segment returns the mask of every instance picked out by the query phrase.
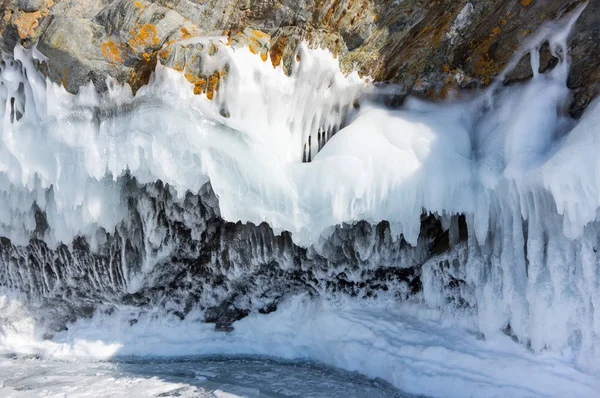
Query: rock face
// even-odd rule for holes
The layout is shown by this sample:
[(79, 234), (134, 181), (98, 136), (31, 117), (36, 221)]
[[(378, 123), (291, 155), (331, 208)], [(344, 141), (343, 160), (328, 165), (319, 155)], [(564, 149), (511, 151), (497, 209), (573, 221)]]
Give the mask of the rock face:
[[(409, 94), (435, 99), (457, 92), (461, 89), (486, 86), (501, 73), (519, 46), (545, 22), (558, 18), (585, 2), (581, 0), (488, 0), (482, 1), (424, 0), (324, 0), (308, 1), (266, 0), (231, 2), (212, 0), (4, 0), (0, 18), (0, 47), (9, 53), (18, 42), (27, 47), (38, 43), (39, 50), (48, 57), (47, 72), (51, 79), (62, 82), (70, 92), (91, 80), (102, 90), (107, 75), (131, 84), (134, 90), (146, 83), (157, 61), (185, 72), (198, 94), (203, 93), (210, 97), (225, 73), (206, 73), (202, 68), (202, 57), (213, 50), (209, 41), (199, 42), (188, 39), (201, 36), (226, 36), (230, 45), (248, 47), (265, 61), (281, 66), (288, 72), (298, 44), (301, 40), (332, 50), (346, 71), (356, 70), (379, 81), (398, 83), (400, 97)], [(600, 89), (600, 1), (590, 0), (572, 32), (569, 49), (573, 61), (568, 86), (576, 91), (569, 113), (578, 117)], [(528, 79), (532, 73), (526, 56), (506, 78), (506, 83)], [(546, 45), (541, 48), (540, 72), (554, 66), (555, 57)]]
[[(44, 310), (34, 312), (44, 317), (38, 320), (50, 333), (64, 328), (67, 323), (79, 317), (89, 316), (96, 310), (108, 309), (117, 304), (141, 309), (162, 308), (182, 319), (194, 308), (203, 308), (206, 322), (215, 323), (217, 330), (231, 330), (231, 324), (252, 312), (270, 313), (276, 310), (278, 303), (291, 294), (303, 292), (316, 297), (349, 296), (363, 299), (381, 297), (399, 301), (414, 299), (421, 290), (421, 266), (433, 255), (446, 251), (450, 245), (449, 233), (434, 216), (423, 216), (418, 245), (414, 248), (401, 239), (393, 239), (387, 222), (372, 225), (366, 222), (336, 227), (331, 237), (316, 246), (305, 248), (297, 246), (288, 232), (277, 236), (266, 223), (258, 225), (226, 222), (219, 215), (218, 201), (209, 183), (196, 195), (188, 193), (183, 202), (174, 201), (175, 191), (161, 183), (141, 185), (127, 175), (120, 179), (124, 186), (125, 199), (129, 204), (128, 215), (113, 233), (102, 232), (101, 246), (93, 251), (87, 239), (79, 237), (54, 249), (48, 247), (43, 240), (32, 238), (27, 246), (20, 246), (0, 237), (0, 286), (26, 293), (33, 308)], [(467, 232), (464, 218), (457, 217), (459, 243), (466, 239)], [(36, 233), (43, 234), (46, 223), (44, 213), (36, 214)], [(168, 256), (160, 256), (165, 247), (174, 248)], [(448, 276), (447, 284), (463, 283)], [(150, 223), (154, 238), (147, 236)], [(150, 269), (144, 270), (145, 263), (152, 263)], [(469, 303), (457, 303), (464, 307)]]

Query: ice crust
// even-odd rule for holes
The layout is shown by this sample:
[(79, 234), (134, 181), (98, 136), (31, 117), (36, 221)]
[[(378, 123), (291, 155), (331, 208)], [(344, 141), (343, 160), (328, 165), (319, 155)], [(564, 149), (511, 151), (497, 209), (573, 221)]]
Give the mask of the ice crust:
[[(582, 10), (542, 28), (523, 48), (532, 53), (532, 65), (537, 65), (539, 44), (548, 40), (561, 63), (555, 69), (520, 86), (501, 88), (496, 85), (473, 99), (433, 105), (410, 99), (404, 109), (394, 110), (368, 100), (379, 91), (365, 78), (342, 74), (336, 59), (327, 51), (301, 46), (290, 77), (245, 49), (235, 49), (222, 45), (215, 55), (206, 55), (207, 71), (227, 67), (228, 73), (213, 102), (194, 93), (182, 74), (159, 65), (150, 84), (133, 96), (129, 87), (110, 82), (107, 94), (98, 95), (91, 84), (82, 88), (77, 96), (68, 94), (61, 86), (45, 81), (33, 65), (43, 55), (17, 47), (13, 58), (4, 54), (1, 72), (0, 113), (3, 117), (0, 172), (2, 192), (0, 233), (16, 242), (27, 242), (35, 226), (31, 210), (33, 202), (47, 214), (50, 228), (46, 237), (48, 243), (68, 242), (78, 235), (91, 236), (99, 226), (110, 232), (125, 215), (115, 180), (128, 171), (142, 183), (163, 180), (183, 197), (186, 191), (196, 192), (209, 180), (219, 198), (221, 214), (225, 219), (268, 223), (276, 229), (291, 231), (295, 241), (305, 245), (313, 243), (332, 225), (359, 220), (390, 220), (411, 244), (417, 240), (422, 210), (443, 214), (467, 213), (475, 215), (478, 241), (484, 243), (489, 219), (497, 213), (490, 207), (495, 200), (517, 202), (522, 209), (527, 193), (550, 193), (559, 214), (564, 215), (563, 233), (570, 238), (580, 237), (585, 226), (595, 220), (600, 198), (596, 164), (593, 155), (599, 103), (592, 104), (577, 127), (562, 111), (570, 93), (565, 84), (569, 68), (565, 35)], [(304, 163), (309, 135), (312, 162)], [(326, 146), (315, 136), (322, 131), (328, 138)], [(364, 98), (360, 109), (355, 109), (359, 99)]]
[[(71, 365), (83, 372), (95, 366), (88, 361), (135, 356), (141, 358), (239, 354), (274, 356), (287, 359), (308, 359), (388, 381), (404, 392), (418, 396), (453, 398), (475, 397), (488, 398), (518, 398), (561, 397), (595, 398), (600, 387), (600, 379), (594, 375), (583, 373), (573, 368), (571, 363), (555, 353), (534, 354), (505, 335), (497, 334), (485, 340), (450, 323), (439, 322), (439, 311), (419, 308), (380, 308), (365, 306), (355, 302), (342, 307), (302, 295), (291, 298), (277, 311), (268, 315), (254, 314), (236, 323), (236, 329), (229, 333), (219, 332), (193, 315), (184, 321), (159, 313), (141, 314), (133, 308), (123, 308), (109, 315), (97, 314), (93, 319), (81, 319), (50, 341), (37, 340), (25, 310), (16, 299), (0, 300), (0, 307), (6, 315), (20, 313), (22, 318), (12, 331), (0, 335), (0, 351), (40, 356), (53, 361), (60, 361), (58, 368), (66, 367), (64, 361), (76, 361)], [(130, 319), (138, 322), (131, 326)]]
[[(498, 83), (471, 98), (435, 104), (409, 99), (402, 109), (392, 109), (377, 101), (382, 91), (356, 74), (344, 75), (329, 52), (302, 47), (290, 77), (245, 49), (233, 49), (221, 44), (217, 53), (207, 57), (206, 69), (218, 70), (227, 65), (228, 73), (212, 100), (193, 94), (193, 88), (181, 73), (158, 65), (152, 81), (133, 96), (129, 88), (109, 81), (107, 94), (98, 95), (90, 84), (71, 96), (60, 86), (44, 80), (33, 65), (43, 55), (17, 47), (13, 57), (4, 54), (0, 74), (0, 235), (18, 244), (26, 244), (32, 236), (41, 236), (52, 247), (82, 235), (94, 242), (99, 227), (110, 233), (127, 214), (118, 177), (128, 172), (142, 184), (163, 180), (183, 198), (187, 190), (196, 193), (209, 180), (219, 200), (220, 215), (226, 220), (259, 223), (264, 221), (279, 231), (290, 231), (296, 243), (317, 246), (330, 227), (344, 222), (389, 220), (394, 233), (412, 244), (417, 242), (422, 211), (437, 213), (451, 229), (451, 215), (466, 214), (469, 240), (423, 265), (423, 304), (451, 315), (460, 310), (451, 304), (461, 300), (471, 311), (473, 327), (487, 337), (503, 331), (533, 350), (560, 353), (586, 369), (600, 367), (600, 259), (597, 253), (600, 240), (600, 138), (600, 101), (592, 102), (579, 122), (569, 118), (565, 111), (570, 93), (566, 85), (569, 68), (566, 40), (570, 28), (582, 10), (581, 6), (560, 21), (549, 23), (532, 36), (515, 59), (530, 51), (533, 71), (537, 71), (539, 45), (547, 41), (560, 63), (545, 75), (536, 73), (528, 83), (504, 87)], [(467, 284), (448, 290), (447, 277), (454, 272)], [(45, 213), (49, 228), (42, 228), (35, 219), (36, 208)], [(160, 241), (160, 236), (152, 236), (152, 214), (148, 213), (146, 239)], [(326, 145), (315, 136), (325, 131)], [(307, 155), (310, 135), (310, 162), (301, 162)]]

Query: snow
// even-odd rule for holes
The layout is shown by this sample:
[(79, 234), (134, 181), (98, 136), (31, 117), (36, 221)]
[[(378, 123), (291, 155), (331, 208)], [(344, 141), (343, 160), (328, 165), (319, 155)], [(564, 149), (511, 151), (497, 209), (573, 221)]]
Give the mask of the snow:
[[(569, 362), (553, 353), (533, 354), (500, 332), (483, 341), (476, 332), (445, 325), (438, 311), (392, 306), (333, 305), (329, 302), (312, 300), (305, 296), (296, 296), (268, 316), (255, 314), (235, 323), (235, 330), (229, 333), (215, 331), (213, 326), (199, 322), (192, 317), (183, 321), (160, 314), (138, 314), (135, 309), (124, 308), (110, 315), (98, 313), (92, 319), (79, 320), (52, 340), (37, 340), (22, 330), (13, 334), (0, 334), (0, 347), (6, 351), (38, 355), (53, 360), (84, 361), (132, 356), (186, 356), (220, 354), (242, 354), (275, 356), (287, 359), (308, 359), (385, 380), (408, 393), (439, 397), (595, 397), (600, 388), (600, 378), (574, 370)], [(138, 319), (137, 323), (130, 325), (130, 319)]]

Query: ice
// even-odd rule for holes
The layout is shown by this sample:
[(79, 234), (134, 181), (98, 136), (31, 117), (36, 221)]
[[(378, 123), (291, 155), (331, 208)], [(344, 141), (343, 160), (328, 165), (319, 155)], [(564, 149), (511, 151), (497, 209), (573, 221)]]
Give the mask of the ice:
[(394, 398), (407, 397), (386, 383), (311, 362), (300, 360), (289, 361), (255, 356), (225, 356), (191, 357), (172, 359), (145, 358), (104, 361), (82, 360), (75, 364), (70, 361), (46, 360), (30, 357), (0, 357), (0, 393), (5, 398), (64, 397), (140, 397), (249, 398), (315, 397), (345, 398), (350, 394), (356, 398)]
[[(405, 392), (435, 397), (565, 397), (595, 397), (600, 387), (600, 378), (574, 370), (569, 362), (553, 353), (533, 354), (503, 334), (497, 334), (484, 341), (472, 330), (460, 329), (441, 320), (439, 311), (418, 308), (376, 307), (355, 304), (340, 307), (327, 302), (311, 300), (306, 296), (297, 296), (284, 303), (278, 311), (268, 315), (252, 315), (236, 323), (234, 331), (225, 334), (190, 317), (184, 321), (168, 316), (134, 314), (125, 308), (110, 315), (96, 314), (95, 318), (79, 320), (51, 341), (32, 340), (13, 340), (9, 346), (6, 334), (0, 337), (0, 346), (13, 352), (41, 356), (52, 361), (76, 361), (85, 370), (90, 360), (136, 356), (144, 358), (226, 354), (266, 355), (289, 359), (307, 359), (386, 380)], [(135, 315), (139, 321), (132, 326), (129, 321)]]
[[(527, 83), (503, 87), (502, 76), (485, 91), (451, 102), (430, 103), (409, 98), (401, 109), (386, 107), (381, 100), (387, 93), (355, 73), (345, 75), (329, 52), (301, 45), (290, 77), (246, 49), (234, 49), (220, 43), (214, 56), (206, 54), (205, 71), (229, 70), (212, 100), (193, 94), (193, 87), (181, 73), (158, 65), (151, 82), (133, 96), (130, 88), (108, 81), (109, 92), (98, 95), (90, 84), (73, 96), (35, 71), (33, 60), (41, 54), (17, 46), (13, 57), (3, 54), (0, 73), (0, 235), (24, 246), (33, 237), (45, 240), (51, 248), (82, 235), (93, 243), (127, 219), (122, 175), (128, 173), (140, 183), (165, 182), (182, 201), (187, 191), (197, 193), (209, 180), (218, 198), (220, 215), (226, 220), (269, 224), (278, 231), (290, 231), (296, 243), (318, 249), (335, 224), (358, 221), (389, 221), (394, 235), (416, 245), (423, 212), (436, 213), (451, 230), (453, 248), (422, 265), (423, 290), (417, 328), (440, 340), (428, 347), (418, 342), (427, 337), (401, 321), (388, 320), (385, 311), (372, 315), (302, 308), (265, 317), (252, 315), (227, 336), (190, 328), (190, 341), (197, 353), (267, 353), (292, 358), (304, 352), (315, 360), (385, 378), (406, 391), (448, 397), (447, 387), (457, 379), (460, 387), (484, 396), (591, 395), (599, 386), (570, 368), (568, 363), (586, 371), (600, 370), (600, 258), (597, 252), (600, 239), (599, 101), (592, 102), (578, 122), (566, 114), (570, 93), (566, 86), (569, 68), (566, 37), (585, 4), (558, 20), (543, 25), (516, 54), (507, 71), (529, 51), (535, 76)], [(33, 321), (25, 316), (7, 320), (1, 344), (22, 351), (50, 350), (53, 355), (96, 356), (148, 352), (167, 355), (182, 346), (182, 335), (171, 345), (166, 333), (138, 344), (132, 338), (140, 333), (117, 328), (106, 335), (94, 334), (94, 328), (72, 327), (61, 342), (40, 343)], [(135, 293), (158, 259), (170, 257), (168, 244), (159, 251), (146, 250), (139, 273), (126, 271), (135, 264), (123, 264), (129, 292)], [(163, 240), (150, 204), (139, 202), (146, 246), (153, 247)], [(465, 326), (484, 337), (487, 343), (424, 322), (429, 310), (464, 332)], [(539, 47), (547, 40), (559, 64), (544, 74), (536, 73)], [(457, 215), (465, 215), (469, 240), (457, 242)], [(451, 355), (465, 367), (450, 370), (445, 362)], [(38, 210), (46, 214), (47, 228), (35, 220)], [(494, 341), (519, 342), (495, 351)], [(19, 334), (6, 331), (18, 325)], [(193, 220), (182, 220), (193, 230)], [(387, 360), (397, 365), (382, 367)], [(518, 380), (525, 373), (529, 381)]]
[[(454, 104), (421, 104), (412, 99), (405, 110), (391, 110), (365, 100), (358, 110), (355, 106), (362, 96), (376, 94), (378, 90), (356, 74), (342, 75), (336, 60), (326, 50), (312, 50), (302, 45), (290, 78), (246, 49), (233, 49), (221, 44), (219, 51), (205, 62), (207, 71), (228, 66), (228, 74), (213, 100), (193, 95), (190, 85), (179, 72), (158, 66), (152, 83), (132, 97), (130, 89), (110, 82), (108, 94), (99, 97), (90, 84), (73, 97), (58, 85), (43, 81), (33, 68), (33, 53), (17, 47), (14, 61), (4, 54), (6, 65), (2, 68), (4, 116), (2, 131), (2, 185), (6, 204), (0, 222), (3, 235), (24, 243), (35, 226), (30, 209), (34, 201), (48, 215), (51, 231), (46, 238), (49, 243), (67, 242), (79, 234), (91, 236), (98, 226), (110, 231), (124, 217), (115, 179), (128, 171), (141, 182), (161, 180), (176, 188), (181, 197), (188, 191), (196, 192), (209, 179), (219, 198), (222, 217), (234, 221), (266, 222), (279, 230), (290, 230), (299, 244), (314, 243), (329, 226), (352, 220), (390, 220), (409, 242), (415, 243), (421, 209), (439, 213), (468, 213), (476, 215), (478, 229), (485, 231), (490, 197), (507, 196), (499, 185), (514, 184), (518, 191), (550, 189), (561, 214), (565, 209), (565, 232), (572, 238), (594, 219), (598, 200), (586, 200), (581, 211), (566, 203), (562, 180), (553, 176), (537, 182), (536, 173), (553, 174), (544, 163), (554, 164), (550, 158), (567, 158), (553, 152), (573, 151), (573, 139), (559, 140), (570, 120), (562, 111), (570, 93), (566, 87), (569, 60), (565, 58), (552, 72), (536, 76), (526, 85), (499, 90), (496, 86), (481, 97)], [(581, 11), (581, 6), (561, 23), (542, 28), (524, 48), (533, 53), (547, 39), (564, 53), (566, 32)], [(592, 125), (598, 105), (592, 105), (579, 126)], [(585, 183), (585, 196), (599, 197), (595, 181)], [(12, 112), (14, 99), (26, 108)], [(502, 91), (488, 103), (487, 97), (496, 91)]]
[[(207, 71), (228, 66), (228, 75), (213, 101), (192, 94), (191, 86), (179, 72), (158, 66), (152, 82), (133, 97), (129, 89), (110, 82), (108, 94), (99, 97), (89, 84), (73, 97), (58, 86), (42, 80), (33, 69), (30, 52), (17, 48), (14, 61), (8, 60), (1, 73), (9, 91), (3, 95), (5, 106), (2, 140), (5, 200), (22, 199), (6, 205), (1, 226), (5, 236), (24, 242), (34, 227), (30, 208), (34, 201), (47, 215), (51, 229), (47, 243), (67, 242), (79, 234), (90, 235), (100, 226), (109, 232), (124, 217), (115, 179), (128, 171), (141, 182), (164, 181), (183, 196), (186, 191), (196, 192), (209, 179), (219, 198), (221, 214), (225, 219), (268, 223), (276, 229), (292, 231), (295, 241), (307, 245), (316, 241), (329, 226), (353, 220), (390, 220), (411, 244), (416, 242), (421, 211), (476, 214), (477, 228), (484, 232), (490, 197), (507, 196), (501, 186), (513, 183), (518, 191), (551, 188), (560, 213), (565, 205), (561, 189), (553, 188), (557, 179), (540, 184), (536, 177), (556, 149), (569, 150), (571, 141), (560, 142), (561, 127), (571, 121), (559, 111), (569, 95), (566, 83), (568, 59), (548, 74), (535, 76), (527, 85), (505, 89), (489, 104), (486, 96), (454, 104), (433, 105), (411, 100), (405, 110), (392, 110), (365, 100), (358, 110), (355, 106), (362, 96), (377, 94), (377, 89), (355, 74), (343, 76), (336, 61), (326, 50), (312, 50), (302, 45), (290, 78), (246, 49), (232, 49), (222, 44), (217, 55), (208, 56)], [(595, 218), (596, 201), (588, 201), (580, 216), (567, 208), (565, 228), (571, 237)], [(563, 30), (541, 29), (534, 44), (565, 37)], [(10, 117), (13, 97), (28, 107), (19, 120)], [(580, 125), (587, 125), (597, 109), (593, 105)], [(569, 28), (580, 9), (564, 23)]]

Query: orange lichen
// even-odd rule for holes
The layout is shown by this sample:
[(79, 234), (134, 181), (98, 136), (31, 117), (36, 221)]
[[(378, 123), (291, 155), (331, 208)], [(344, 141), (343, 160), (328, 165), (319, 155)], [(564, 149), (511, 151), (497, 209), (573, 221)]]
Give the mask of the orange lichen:
[(235, 36), (241, 36), (242, 34), (242, 32), (238, 31), (237, 33), (233, 34), (232, 35), (230, 31), (228, 35), (228, 40), (226, 44), (227, 45), (231, 45), (231, 43), (235, 40)]
[(265, 51), (266, 52), (262, 52), (261, 51), (260, 56), (263, 62), (266, 62), (267, 58), (267, 52)]
[(375, 14), (373, 18), (373, 22), (377, 22), (380, 18), (381, 17), (377, 14)]
[(532, 0), (521, 0), (520, 3), (521, 5), (526, 7), (529, 6), (532, 2)]
[(135, 1), (133, 4), (139, 8), (144, 8), (144, 5), (138, 1)]
[[(352, 18), (350, 22), (350, 26), (354, 25), (356, 23), (361, 20), (366, 9), (369, 7), (370, 3), (369, 1), (363, 1), (356, 7), (352, 7), (356, 5), (357, 5), (358, 2), (350, 2), (348, 7), (351, 12), (354, 12), (354, 16)], [(342, 18), (343, 18), (343, 14), (341, 18), (336, 22), (340, 23)], [(378, 19), (378, 15), (376, 15), (377, 19), (373, 18), (375, 23)], [(353, 9), (353, 8), (357, 8), (358, 9)]]
[(268, 34), (258, 30), (254, 29), (250, 29), (250, 31), (255, 37), (260, 39), (261, 38), (269, 38), (269, 36)]
[(134, 49), (136, 49), (140, 47), (144, 48), (148, 46), (157, 45), (160, 41), (160, 40), (157, 34), (157, 30), (156, 26), (152, 24), (147, 23), (142, 25), (138, 24), (136, 28), (132, 28), (129, 33), (133, 36), (128, 42), (130, 46)]
[(195, 95), (197, 95), (201, 94), (205, 92), (206, 83), (206, 79), (197, 79), (195, 83), (194, 84), (194, 88), (193, 90)]
[(206, 95), (209, 100), (213, 100), (214, 94), (217, 88), (220, 78), (221, 77), (219, 72), (214, 72), (209, 78), (207, 82), (207, 88)]
[(287, 37), (283, 36), (274, 41), (276, 42), (271, 45), (270, 52), (270, 56), (273, 67), (277, 66), (281, 63), (282, 55), (283, 57), (283, 52), (287, 44)]
[(264, 39), (268, 40), (270, 37), (269, 35), (265, 33), (258, 30), (253, 29), (249, 29), (250, 34), (249, 37), (249, 50), (254, 54), (258, 54), (262, 52), (262, 51), (258, 50), (264, 45), (259, 42), (259, 39)]
[(349, 1), (345, 8), (340, 0), (333, 0), (330, 6), (326, 11), (323, 17), (323, 23), (327, 26), (333, 28), (339, 27), (345, 18), (349, 26), (352, 26), (356, 21), (360, 19), (361, 14), (368, 5), (368, 0), (360, 2), (358, 1)]
[(18, 34), (21, 39), (25, 39), (33, 34), (38, 26), (38, 21), (41, 16), (40, 10), (32, 12), (19, 12), (13, 21), (14, 26), (17, 28)]
[(194, 89), (193, 90), (196, 95), (203, 93), (205, 91), (206, 83), (206, 79), (201, 78), (197, 76), (193, 75), (189, 73), (185, 73), (184, 75), (187, 80), (194, 85)]
[(122, 54), (121, 56), (120, 46), (114, 42), (109, 40), (102, 43), (101, 48), (104, 56), (106, 60), (107, 60), (111, 63), (115, 63), (119, 61), (123, 61)]
[(173, 49), (173, 48), (170, 46), (178, 40), (172, 39), (171, 39), (167, 41), (167, 42), (162, 48), (158, 53), (161, 57), (167, 58)]
[(490, 55), (488, 52), (495, 39), (496, 35), (501, 32), (499, 28), (493, 28), (491, 34), (483, 39), (476, 46), (472, 40), (471, 45), (473, 48), (472, 55), (467, 58), (467, 61), (473, 58), (474, 60), (474, 66), (477, 73), (485, 85), (489, 84), (494, 76), (499, 72), (500, 66)]
[(185, 73), (184, 75), (187, 80), (191, 82), (194, 86), (194, 94), (198, 95), (205, 93), (208, 99), (212, 100), (218, 87), (220, 81), (225, 75), (225, 71), (217, 71), (206, 77), (202, 77), (194, 75), (190, 73)]
[(339, 9), (339, 4), (338, 0), (334, 1), (332, 5), (327, 11), (324, 18), (327, 25), (331, 25), (330, 23), (333, 18), (334, 12)]
[(183, 39), (187, 39), (193, 37), (194, 35), (188, 31), (185, 27), (181, 27), (180, 30)]
[(501, 29), (498, 27), (494, 27), (491, 32), (491, 35), (492, 37), (500, 34), (501, 33)]
[(26, 39), (34, 35), (36, 29), (39, 25), (41, 17), (46, 17), (49, 13), (49, 8), (53, 6), (55, 0), (43, 0), (38, 10), (30, 12), (20, 11), (15, 12), (11, 10), (6, 10), (4, 13), (4, 21), (8, 24), (12, 18), (12, 23), (17, 29), (17, 33), (21, 39)]

